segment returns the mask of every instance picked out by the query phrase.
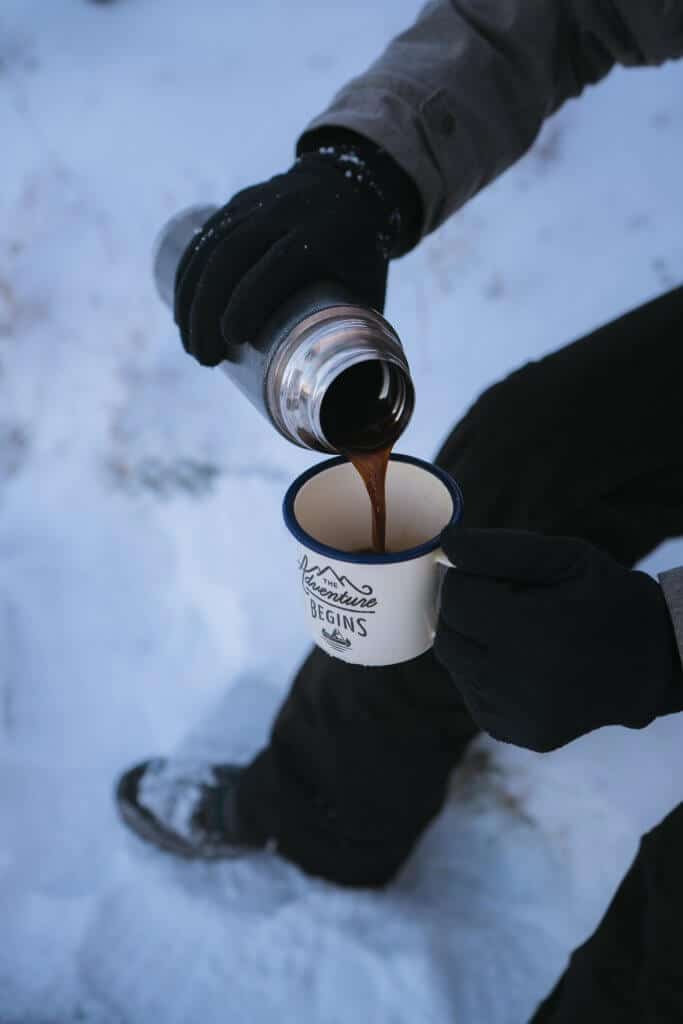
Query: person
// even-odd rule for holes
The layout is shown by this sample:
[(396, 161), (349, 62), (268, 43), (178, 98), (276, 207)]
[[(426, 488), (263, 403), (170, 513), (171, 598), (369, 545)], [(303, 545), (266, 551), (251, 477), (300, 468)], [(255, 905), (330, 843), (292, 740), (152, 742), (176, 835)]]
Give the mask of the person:
[[(118, 782), (117, 799), (123, 819), (145, 838), (185, 856), (224, 857), (268, 844), (309, 873), (350, 886), (383, 886), (392, 879), (443, 802), (450, 777), (477, 731), (537, 751), (550, 751), (606, 724), (642, 728), (659, 716), (683, 710), (683, 568), (673, 568), (656, 581), (633, 566), (665, 539), (683, 534), (683, 288), (678, 288), (509, 376), (481, 395), (442, 447), (437, 459), (462, 485), (466, 498), (465, 523), (443, 534), (443, 547), (459, 569), (447, 572), (434, 650), (412, 661), (382, 668), (351, 667), (317, 649), (305, 660), (274, 723), (269, 743), (249, 765), (179, 765), (161, 757), (134, 767)], [(183, 255), (176, 278), (175, 315), (186, 350), (206, 367), (221, 362), (227, 346), (253, 338), (270, 314), (295, 291), (322, 278), (339, 281), (368, 306), (383, 310), (388, 268), (528, 150), (547, 116), (619, 65), (656, 65), (683, 56), (683, 5), (659, 0), (433, 0), (366, 72), (347, 84), (302, 134), (291, 169), (236, 195), (208, 223)], [(602, 1021), (683, 1021), (683, 980), (679, 952), (683, 938), (683, 804), (643, 839), (637, 857), (596, 932), (573, 956), (558, 986), (537, 1011), (533, 1024), (574, 1024), (582, 1012)]]

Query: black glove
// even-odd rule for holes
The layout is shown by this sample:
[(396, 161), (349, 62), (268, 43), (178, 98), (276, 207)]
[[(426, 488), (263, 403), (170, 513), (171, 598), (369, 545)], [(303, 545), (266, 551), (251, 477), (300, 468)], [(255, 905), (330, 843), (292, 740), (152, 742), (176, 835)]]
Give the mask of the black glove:
[(662, 714), (683, 710), (683, 672), (670, 615), (660, 586), (645, 573), (625, 568), (593, 546), (579, 539), (551, 537), (523, 531), (451, 528), (443, 534), (443, 548), (457, 568), (447, 571), (434, 652), (452, 678), (476, 723), (497, 739), (538, 751), (549, 751), (599, 727), (613, 723), (640, 729)]
[(384, 305), (388, 260), (411, 249), (419, 234), (419, 201), (414, 183), (390, 157), (371, 142), (342, 129), (321, 130), (303, 138), (297, 163), (286, 173), (240, 192), (210, 219), (182, 256), (176, 276), (175, 315), (185, 349), (204, 365), (216, 365), (230, 354), (230, 347), (252, 340), (272, 313), (298, 290), (324, 280), (339, 282), (359, 301), (382, 312)]

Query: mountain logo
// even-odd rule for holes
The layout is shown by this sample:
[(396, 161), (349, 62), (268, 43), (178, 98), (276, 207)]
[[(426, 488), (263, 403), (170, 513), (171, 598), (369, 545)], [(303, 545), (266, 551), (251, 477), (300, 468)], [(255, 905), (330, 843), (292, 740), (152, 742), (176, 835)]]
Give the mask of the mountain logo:
[(350, 648), (352, 643), (350, 639), (344, 637), (342, 633), (337, 628), (331, 633), (322, 628), (322, 635), (330, 646), (335, 650), (340, 651), (344, 651)]

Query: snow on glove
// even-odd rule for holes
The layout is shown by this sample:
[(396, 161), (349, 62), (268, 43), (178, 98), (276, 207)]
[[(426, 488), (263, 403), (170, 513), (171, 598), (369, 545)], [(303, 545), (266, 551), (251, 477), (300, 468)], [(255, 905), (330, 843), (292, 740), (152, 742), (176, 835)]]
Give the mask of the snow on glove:
[(644, 572), (627, 569), (590, 544), (577, 539), (552, 537), (524, 531), (453, 528), (443, 533), (443, 548), (457, 568), (447, 571), (434, 652), (452, 678), (476, 723), (497, 739), (538, 751), (549, 751), (603, 725), (618, 724), (634, 728), (644, 727), (659, 715), (683, 709), (683, 674), (670, 615), (659, 585)]
[(291, 170), (238, 193), (206, 223), (185, 252), (176, 273), (175, 316), (185, 349), (204, 365), (214, 366), (229, 356), (231, 347), (253, 340), (271, 314), (301, 288), (326, 280), (341, 283), (360, 301), (382, 312), (384, 306), (388, 260), (407, 251), (418, 240), (419, 202), (414, 184), (384, 151), (354, 133), (321, 129), (301, 141), (312, 148), (301, 153)]

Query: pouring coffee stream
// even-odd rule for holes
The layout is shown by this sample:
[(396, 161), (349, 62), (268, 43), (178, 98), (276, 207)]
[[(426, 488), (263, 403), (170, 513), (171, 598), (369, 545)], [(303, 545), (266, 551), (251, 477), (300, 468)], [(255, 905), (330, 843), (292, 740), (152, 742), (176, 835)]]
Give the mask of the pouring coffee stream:
[[(373, 551), (385, 551), (386, 519), (385, 480), (390, 451), (410, 420), (414, 405), (414, 390), (405, 353), (395, 330), (378, 312), (363, 305), (337, 283), (323, 282), (301, 291), (272, 316), (253, 341), (237, 344), (226, 338), (226, 359), (219, 365), (258, 410), (292, 443), (322, 452), (337, 452), (347, 456), (361, 475), (369, 495), (373, 518)], [(186, 249), (216, 209), (207, 205), (180, 212), (162, 229), (155, 248), (154, 272), (157, 289), (164, 302), (172, 308), (176, 269)]]
[(348, 457), (361, 477), (366, 488), (371, 505), (372, 521), (372, 545), (371, 552), (381, 554), (386, 553), (386, 476), (393, 443), (386, 447), (373, 452), (346, 452)]

